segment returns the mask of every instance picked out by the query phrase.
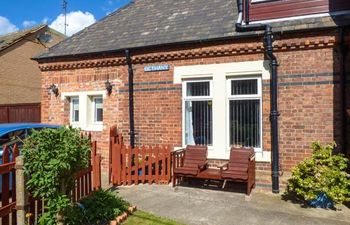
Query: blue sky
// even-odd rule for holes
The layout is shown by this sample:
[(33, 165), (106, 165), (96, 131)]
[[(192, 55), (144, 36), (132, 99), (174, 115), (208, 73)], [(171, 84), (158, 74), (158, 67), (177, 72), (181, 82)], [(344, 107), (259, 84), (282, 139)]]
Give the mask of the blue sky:
[[(61, 32), (64, 32), (63, 18), (61, 14), (63, 13), (62, 6), (62, 0), (21, 0), (17, 1), (11, 0), (0, 0), (0, 35), (15, 31), (19, 29), (22, 29), (42, 23), (47, 23), (53, 28)], [(67, 15), (68, 21), (67, 34), (71, 35), (100, 19), (124, 5), (128, 3), (131, 0), (67, 0), (68, 4), (67, 11), (68, 17)]]

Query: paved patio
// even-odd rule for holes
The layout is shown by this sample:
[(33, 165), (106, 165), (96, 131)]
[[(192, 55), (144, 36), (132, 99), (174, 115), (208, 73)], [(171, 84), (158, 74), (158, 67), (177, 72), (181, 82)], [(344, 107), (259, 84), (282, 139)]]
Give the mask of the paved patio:
[(338, 211), (309, 208), (302, 208), (298, 205), (283, 201), (280, 196), (266, 193), (262, 193), (255, 191), (250, 197), (246, 197), (244, 194), (238, 193), (204, 189), (184, 187), (179, 187), (175, 189), (167, 185), (138, 185), (140, 186), (122, 187), (115, 189), (120, 195), (140, 209), (160, 216), (172, 219), (190, 225), (284, 225), (341, 225), (350, 224), (350, 209), (344, 206)]

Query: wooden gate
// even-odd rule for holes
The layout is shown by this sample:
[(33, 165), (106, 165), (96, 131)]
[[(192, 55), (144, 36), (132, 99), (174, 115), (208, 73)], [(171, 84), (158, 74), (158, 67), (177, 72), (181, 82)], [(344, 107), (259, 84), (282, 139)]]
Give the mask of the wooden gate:
[(122, 135), (117, 133), (114, 127), (111, 129), (110, 160), (110, 180), (113, 185), (127, 185), (143, 183), (169, 184), (171, 177), (171, 153), (169, 147), (159, 146), (152, 147), (146, 146), (132, 148), (124, 144)]

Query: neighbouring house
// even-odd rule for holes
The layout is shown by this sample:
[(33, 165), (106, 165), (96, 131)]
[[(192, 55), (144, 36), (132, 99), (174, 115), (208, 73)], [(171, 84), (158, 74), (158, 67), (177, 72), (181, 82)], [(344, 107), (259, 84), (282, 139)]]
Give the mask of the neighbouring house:
[(45, 25), (40, 25), (32, 28), (0, 36), (0, 123), (17, 122), (40, 122), (41, 83), (41, 74), (36, 62), (30, 59), (43, 52), (50, 47), (63, 40), (65, 36)]
[[(209, 161), (213, 167), (229, 158), (230, 145), (249, 146), (255, 148), (257, 187), (271, 188), (272, 154), (270, 114), (271, 110), (271, 74), (270, 61), (265, 55), (263, 40), (264, 31), (237, 32), (235, 25), (240, 16), (236, 1), (232, 0), (182, 0), (176, 1), (136, 0), (75, 35), (65, 40), (37, 58), (42, 75), (42, 122), (56, 124), (70, 124), (93, 133), (93, 138), (98, 140), (98, 147), (103, 157), (103, 165), (107, 173), (109, 162), (109, 128), (115, 124), (126, 138), (125, 142), (135, 141), (135, 145), (170, 145), (176, 149), (193, 144), (207, 145)], [(344, 110), (350, 106), (345, 100), (349, 88), (349, 58), (346, 50), (349, 46), (350, 2), (338, 0), (308, 1), (304, 0), (296, 1), (290, 0), (278, 1), (252, 0), (248, 2), (250, 10), (244, 10), (244, 22), (270, 24), (275, 38), (273, 50), (278, 62), (278, 74), (279, 150), (279, 162), (278, 173), (284, 185), (292, 167), (311, 154), (310, 143), (316, 140), (327, 143), (335, 140), (338, 144), (338, 150), (345, 153), (349, 144), (344, 133), (350, 121)], [(54, 84), (59, 91), (59, 97), (46, 90)], [(113, 88), (110, 94), (106, 89)]]

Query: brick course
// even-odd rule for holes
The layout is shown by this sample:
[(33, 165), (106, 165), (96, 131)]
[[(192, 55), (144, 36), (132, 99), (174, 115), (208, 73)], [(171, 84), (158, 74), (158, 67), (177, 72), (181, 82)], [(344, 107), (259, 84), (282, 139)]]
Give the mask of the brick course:
[[(310, 145), (312, 141), (319, 140), (325, 144), (335, 140), (340, 143), (341, 136), (340, 131), (341, 122), (338, 62), (334, 48), (336, 36), (336, 31), (321, 32), (280, 36), (276, 44), (276, 55), (280, 65), (278, 69), (279, 77), (279, 110), (281, 114), (279, 121), (281, 171), (283, 171), (283, 182), (287, 179), (291, 168), (304, 158), (310, 156), (311, 152)], [(173, 67), (178, 66), (225, 63), (264, 60), (260, 39), (248, 38), (244, 41), (236, 40), (221, 42), (158, 48), (133, 52), (134, 66), (134, 88), (136, 145), (150, 145), (161, 144), (174, 146), (181, 146), (182, 140), (182, 99), (181, 85), (173, 84)], [(57, 84), (61, 93), (66, 92), (104, 90), (104, 82), (108, 79), (115, 85), (113, 93), (104, 100), (104, 131), (94, 133), (93, 138), (98, 140), (98, 148), (102, 155), (104, 168), (108, 168), (109, 148), (109, 128), (116, 124), (128, 143), (129, 119), (128, 112), (128, 75), (126, 66), (122, 55), (106, 55), (100, 58), (65, 59), (65, 61), (42, 61), (40, 65), (42, 72), (42, 122), (61, 124), (69, 124), (69, 104), (57, 97), (49, 95), (46, 88), (53, 83)], [(270, 100), (269, 81), (263, 81), (263, 151), (271, 151), (269, 114), (270, 110)], [(265, 185), (270, 183), (271, 172), (271, 163), (257, 163), (257, 179), (260, 184)], [(147, 73), (143, 71), (144, 65), (161, 64), (169, 64), (171, 69), (167, 71)]]

